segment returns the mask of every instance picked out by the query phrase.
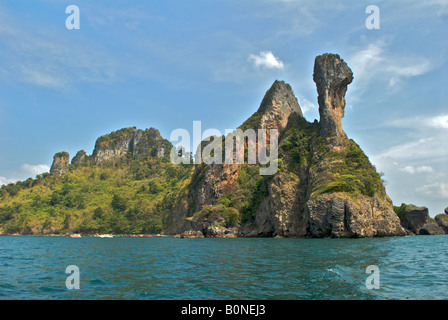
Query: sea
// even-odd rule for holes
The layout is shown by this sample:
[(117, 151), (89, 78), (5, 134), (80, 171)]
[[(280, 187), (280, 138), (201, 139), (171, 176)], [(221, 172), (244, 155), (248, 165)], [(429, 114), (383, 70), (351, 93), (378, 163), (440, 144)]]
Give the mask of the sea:
[(417, 236), (350, 239), (258, 238), (216, 238), (182, 239), (171, 237), (153, 237), (149, 238), (121, 237), (108, 238), (86, 237), (77, 238), (61, 237), (0, 236), (0, 300), (225, 300), (442, 300), (448, 299), (448, 235)]

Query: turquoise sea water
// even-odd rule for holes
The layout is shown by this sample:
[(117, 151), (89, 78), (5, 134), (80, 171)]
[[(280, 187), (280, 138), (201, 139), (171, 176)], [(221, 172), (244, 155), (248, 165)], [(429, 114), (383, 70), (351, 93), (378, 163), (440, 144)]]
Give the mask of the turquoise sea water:
[[(360, 239), (286, 239), (264, 238), (232, 238), (176, 239), (171, 237), (139, 238), (116, 237), (111, 239), (88, 237), (77, 238), (4, 236), (0, 238), (0, 299), (136, 299), (196, 299), (283, 299), (444, 299), (448, 299), (448, 235)], [(80, 289), (66, 289), (66, 280), (70, 275), (65, 272), (68, 265), (76, 265), (80, 271)], [(367, 289), (366, 280), (370, 274), (366, 274), (366, 269), (371, 264), (379, 267), (379, 289)]]

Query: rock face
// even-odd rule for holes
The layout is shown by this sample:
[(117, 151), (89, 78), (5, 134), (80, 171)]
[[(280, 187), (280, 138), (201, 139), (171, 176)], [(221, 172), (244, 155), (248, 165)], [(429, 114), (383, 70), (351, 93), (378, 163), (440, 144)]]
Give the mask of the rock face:
[[(302, 117), (302, 112), (298, 102), (289, 84), (282, 81), (275, 81), (271, 87), (266, 93), (257, 111), (239, 127), (243, 130), (252, 129), (277, 129), (281, 131), (285, 129), (291, 116)], [(206, 165), (202, 164), (198, 166), (195, 174), (201, 177), (199, 183), (195, 184), (190, 193), (192, 195), (189, 200), (194, 212), (198, 212), (206, 205), (214, 205), (220, 197), (235, 190), (239, 173), (240, 165), (236, 164), (214, 164)]]
[[(79, 150), (70, 163), (76, 167), (89, 164), (91, 161), (94, 165), (98, 165), (106, 161), (110, 161), (117, 160), (129, 154), (134, 157), (138, 155), (145, 155), (158, 158), (166, 156), (172, 148), (172, 144), (167, 140), (161, 137), (160, 132), (153, 128), (143, 130), (132, 127), (119, 130), (103, 136), (97, 139), (92, 156), (88, 156), (84, 150)], [(70, 156), (66, 151), (55, 154), (52, 166), (49, 172), (56, 175), (62, 175), (69, 170), (70, 162)]]
[(426, 207), (419, 207), (411, 205), (405, 205), (403, 204), (400, 209), (399, 216), (400, 217), (402, 226), (414, 234), (429, 235), (444, 234), (446, 233), (443, 228), (437, 220), (443, 221), (445, 217), (440, 217), (436, 220), (431, 218), (430, 219), (428, 208)]
[[(281, 81), (275, 81), (264, 97), (259, 109), (238, 128), (243, 129), (277, 129), (279, 133), (279, 169), (274, 175), (261, 178), (252, 174), (254, 166), (201, 164), (196, 167), (188, 193), (187, 209), (183, 209), (184, 222), (181, 228), (200, 231), (207, 236), (225, 233), (233, 234), (236, 227), (238, 236), (251, 237), (360, 237), (405, 235), (406, 231), (402, 226), (376, 170), (356, 143), (348, 139), (342, 127), (347, 86), (354, 79), (351, 70), (338, 55), (326, 54), (316, 58), (314, 76), (319, 96), (320, 122), (309, 123), (303, 117), (299, 105), (289, 85)], [(227, 226), (222, 230), (211, 230), (206, 225), (211, 219), (202, 221), (195, 218), (208, 206), (220, 214), (216, 216), (226, 217), (227, 208), (237, 209), (243, 216), (241, 224)], [(175, 220), (179, 227), (181, 219), (178, 215)]]
[(373, 198), (362, 196), (355, 200), (343, 194), (326, 194), (313, 201), (308, 201), (307, 206), (307, 214), (309, 218), (310, 227), (309, 232), (312, 237), (363, 237), (404, 235), (405, 234), (393, 209), (391, 203), (386, 203), (377, 197)]
[(171, 150), (171, 144), (169, 141), (162, 138), (158, 130), (152, 128), (144, 130), (138, 129), (134, 127), (125, 128), (100, 137), (96, 142), (92, 157), (94, 165), (104, 162), (118, 159), (128, 154), (134, 156), (143, 154), (157, 157), (157, 156), (161, 157), (165, 155), (167, 150)]
[(68, 172), (70, 163), (70, 157), (68, 153), (66, 152), (59, 152), (54, 155), (53, 161), (52, 165), (50, 169), (50, 173), (56, 175), (62, 175), (67, 172)]
[(212, 205), (216, 204), (220, 197), (236, 189), (239, 170), (239, 165), (235, 164), (214, 164), (206, 165), (202, 164), (196, 168), (198, 169), (194, 174), (201, 177), (199, 183), (195, 184), (190, 192), (190, 197), (189, 199), (190, 207), (193, 208), (193, 212), (197, 212), (207, 205)]
[(326, 138), (331, 147), (338, 149), (339, 148), (345, 146), (347, 139), (346, 135), (342, 127), (342, 118), (344, 117), (345, 103), (345, 94), (347, 90), (347, 86), (353, 81), (353, 74), (351, 70), (343, 60), (337, 54), (324, 54), (315, 58), (313, 79), (317, 86), (319, 109), (321, 129), (321, 135)]
[(409, 230), (415, 234), (419, 234), (422, 227), (428, 222), (429, 218), (429, 213), (428, 208), (424, 207), (416, 207), (412, 206), (412, 207), (403, 209), (400, 215), (401, 223), (403, 227)]
[(439, 235), (446, 234), (446, 232), (444, 230), (434, 219), (430, 218), (428, 222), (421, 228), (419, 234), (422, 235)]

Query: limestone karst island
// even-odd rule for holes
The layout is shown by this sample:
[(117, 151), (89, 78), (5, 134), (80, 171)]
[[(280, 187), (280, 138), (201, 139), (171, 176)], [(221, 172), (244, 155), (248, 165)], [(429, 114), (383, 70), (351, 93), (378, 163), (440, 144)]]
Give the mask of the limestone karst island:
[[(415, 234), (448, 234), (448, 211), (430, 219), (427, 208), (404, 204), (395, 207), (387, 194), (380, 175), (356, 142), (348, 138), (342, 127), (345, 107), (345, 94), (349, 85), (353, 80), (353, 72), (337, 54), (324, 54), (315, 58), (313, 78), (317, 88), (320, 120), (310, 123), (303, 117), (299, 103), (290, 86), (282, 81), (275, 81), (266, 93), (257, 111), (238, 128), (243, 130), (254, 129), (278, 130), (278, 169), (274, 175), (259, 175), (260, 164), (225, 164), (187, 163), (175, 164), (170, 160), (171, 142), (161, 136), (158, 130), (153, 128), (143, 130), (132, 127), (118, 130), (97, 139), (92, 156), (81, 150), (71, 160), (67, 151), (55, 154), (50, 173), (0, 187), (0, 234), (15, 235), (65, 235), (76, 233), (87, 235), (106, 233), (121, 235), (152, 234), (175, 235), (179, 237), (355, 237), (400, 236)], [(203, 142), (199, 148), (203, 148), (208, 144)]]

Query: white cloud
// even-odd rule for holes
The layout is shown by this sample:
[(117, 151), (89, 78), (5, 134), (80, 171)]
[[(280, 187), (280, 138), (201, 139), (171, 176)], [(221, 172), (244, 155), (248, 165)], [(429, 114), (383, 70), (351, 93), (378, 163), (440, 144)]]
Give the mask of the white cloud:
[(409, 56), (404, 53), (392, 54), (388, 49), (389, 45), (385, 39), (380, 39), (376, 41), (368, 44), (362, 48), (356, 48), (347, 60), (348, 60), (357, 80), (354, 85), (361, 93), (365, 91), (373, 81), (382, 81), (388, 84), (389, 87), (395, 89), (407, 79), (425, 74), (435, 67), (431, 60), (425, 57)]
[(399, 61), (391, 62), (394, 64), (389, 65), (384, 68), (384, 71), (392, 76), (389, 81), (389, 87), (395, 87), (402, 83), (403, 79), (417, 76), (422, 75), (426, 73), (432, 69), (432, 67), (429, 60), (422, 58), (422, 60), (417, 61), (417, 59), (406, 59), (409, 61)]
[(448, 129), (448, 114), (442, 114), (435, 116), (419, 116), (404, 118), (400, 118), (385, 122), (383, 126), (388, 126), (400, 128), (404, 128), (418, 130), (426, 130), (435, 128), (436, 129)]
[(435, 128), (439, 128), (448, 129), (448, 115), (441, 115), (437, 116), (430, 118), (428, 122), (430, 126), (434, 127)]
[(10, 179), (0, 176), (0, 186), (3, 185), (7, 185), (7, 184), (16, 182), (16, 180), (12, 179)]
[(415, 168), (412, 166), (406, 166), (402, 168), (400, 168), (400, 171), (405, 172), (411, 174), (415, 174)]
[(416, 168), (416, 171), (419, 173), (433, 173), (434, 171), (434, 169), (430, 166), (420, 166)]
[(14, 178), (8, 178), (0, 176), (0, 186), (4, 184), (14, 183), (20, 180), (23, 181), (29, 178), (34, 178), (38, 175), (47, 172), (49, 172), (50, 168), (48, 165), (42, 164), (32, 165), (28, 164), (24, 163), (26, 164), (21, 165), (20, 170), (11, 174)]
[(427, 196), (434, 198), (448, 198), (448, 184), (443, 182), (437, 182), (432, 184), (424, 185), (421, 187), (416, 188), (416, 191), (419, 192), (423, 193)]
[(388, 65), (385, 69), (391, 73), (398, 75), (396, 76), (411, 77), (421, 75), (427, 73), (432, 68), (429, 60), (423, 58), (419, 63), (412, 59), (406, 59), (409, 61), (400, 61), (400, 64)]
[(24, 164), (21, 166), (21, 170), (25, 173), (26, 173), (30, 174), (33, 177), (39, 174), (49, 172), (50, 168), (48, 165), (43, 164), (33, 165), (28, 164)]
[(350, 64), (353, 71), (357, 78), (362, 79), (369, 76), (373, 72), (375, 71), (375, 66), (379, 65), (383, 60), (382, 54), (384, 50), (385, 46), (385, 42), (383, 40), (368, 44), (367, 48), (358, 51), (353, 54), (350, 59)]
[(375, 156), (377, 158), (404, 159), (417, 159), (434, 156), (434, 152), (427, 152), (430, 151), (434, 151), (435, 146), (440, 147), (439, 143), (432, 137), (427, 138), (423, 138), (391, 147), (386, 150)]
[(43, 70), (34, 69), (34, 67), (28, 67), (22, 66), (21, 68), (24, 80), (29, 83), (42, 87), (58, 89), (63, 89), (67, 87), (64, 80), (60, 78), (57, 74), (53, 74), (46, 72), (41, 71)]
[(283, 70), (284, 69), (284, 65), (282, 61), (275, 57), (272, 52), (268, 51), (263, 51), (256, 55), (252, 54), (249, 56), (249, 60), (254, 64), (254, 66), (258, 68), (277, 69)]
[(415, 167), (409, 165), (399, 169), (401, 171), (409, 174), (422, 173), (434, 173), (434, 169), (430, 166), (419, 166)]

